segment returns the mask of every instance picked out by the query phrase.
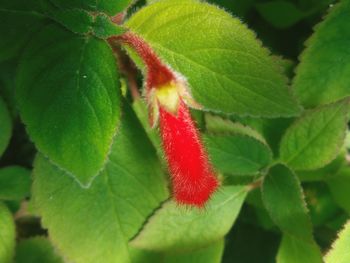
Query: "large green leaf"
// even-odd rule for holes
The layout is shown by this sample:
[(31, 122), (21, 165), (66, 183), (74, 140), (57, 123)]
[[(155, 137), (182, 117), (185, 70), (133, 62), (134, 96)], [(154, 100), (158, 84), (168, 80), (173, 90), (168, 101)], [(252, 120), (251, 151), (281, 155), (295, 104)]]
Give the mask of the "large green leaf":
[(0, 200), (20, 200), (28, 196), (29, 196), (31, 183), (30, 170), (19, 166), (8, 166), (0, 169)]
[(85, 9), (91, 11), (105, 12), (109, 15), (114, 15), (119, 12), (121, 12), (126, 8), (132, 3), (132, 0), (51, 0), (54, 4), (60, 7), (67, 8), (78, 8)]
[(345, 226), (345, 227), (339, 235), (339, 237), (332, 246), (332, 248), (328, 254), (326, 255), (325, 260), (326, 263), (346, 263), (350, 262), (350, 248), (349, 250), (350, 244), (350, 222), (348, 222)]
[(289, 168), (281, 164), (277, 164), (270, 169), (263, 182), (262, 189), (262, 199), (264, 204), (272, 219), (282, 231), (296, 238), (310, 242), (312, 241), (312, 227), (310, 219), (308, 215), (301, 187), (297, 177)]
[(50, 243), (48, 239), (41, 237), (34, 237), (36, 238), (27, 239), (20, 242), (16, 248), (15, 262), (18, 263), (64, 263), (63, 259), (59, 256), (58, 256), (56, 252)]
[(284, 234), (281, 242), (277, 256), (277, 263), (322, 263), (322, 256), (319, 249), (315, 243), (311, 243), (305, 242), (290, 235)]
[(239, 186), (228, 186), (220, 189), (209, 202), (203, 211), (197, 208), (180, 207), (173, 201), (168, 201), (152, 216), (139, 234), (131, 241), (131, 245), (137, 248), (158, 251), (184, 251), (202, 247), (222, 238), (229, 231), (237, 217), (246, 195), (247, 187)]
[(6, 206), (1, 201), (0, 203), (0, 262), (3, 263), (11, 263), (13, 259), (15, 244), (15, 227), (12, 215)]
[(107, 159), (120, 117), (120, 99), (119, 82), (115, 59), (111, 49), (104, 41), (88, 36), (84, 37), (76, 35), (56, 25), (49, 25), (36, 36), (27, 46), (18, 69), (16, 95), (21, 116), (26, 125), (29, 134), (39, 150), (56, 164), (73, 175), (82, 185), (87, 186), (103, 167)]
[(17, 55), (19, 51), (27, 42), (34, 33), (45, 24), (45, 17), (37, 11), (39, 1), (35, 0), (10, 0), (12, 1), (4, 0), (0, 0), (0, 36), (1, 34), (0, 43), (0, 61), (8, 59)]
[(207, 109), (239, 114), (271, 117), (296, 115), (299, 111), (299, 107), (286, 86), (286, 79), (280, 71), (276, 63), (267, 50), (261, 47), (261, 43), (256, 38), (255, 34), (251, 31), (237, 19), (215, 6), (194, 0), (167, 0), (154, 3), (137, 12), (125, 25), (141, 36), (148, 42), (164, 61), (187, 78), (194, 98)]
[(333, 102), (350, 94), (349, 84), (350, 80), (350, 54), (348, 50), (350, 34), (349, 26), (350, 20), (349, 14), (350, 10), (350, 0), (344, 0), (337, 6), (332, 8), (330, 13), (324, 21), (316, 27), (315, 32), (307, 43), (307, 47), (301, 57), (301, 62), (298, 67), (294, 81), (293, 87), (305, 107), (314, 107), (318, 105)]
[(287, 163), (296, 170), (310, 170), (320, 168), (326, 165), (335, 159), (345, 139), (347, 123), (348, 101), (346, 100), (337, 103), (324, 106), (310, 111), (306, 111), (304, 115), (298, 119), (289, 127), (281, 141), (280, 148), (280, 156), (281, 160)]
[(12, 126), (12, 121), (10, 115), (10, 114), (5, 103), (1, 97), (0, 98), (0, 156), (2, 155), (8, 144), (11, 136)]
[(50, 163), (45, 157), (39, 155), (35, 162), (33, 194), (34, 204), (42, 218), (43, 225), (48, 228), (49, 234), (52, 241), (67, 258), (76, 263), (93, 263), (100, 262), (102, 258), (104, 263), (125, 262), (130, 262), (130, 252), (128, 246), (128, 240), (136, 234), (147, 217), (167, 196), (166, 185), (156, 153), (143, 129), (130, 109), (126, 108), (123, 115), (123, 120), (118, 137), (115, 139), (108, 162), (105, 168), (96, 178), (88, 189), (81, 188), (77, 182), (63, 171)]

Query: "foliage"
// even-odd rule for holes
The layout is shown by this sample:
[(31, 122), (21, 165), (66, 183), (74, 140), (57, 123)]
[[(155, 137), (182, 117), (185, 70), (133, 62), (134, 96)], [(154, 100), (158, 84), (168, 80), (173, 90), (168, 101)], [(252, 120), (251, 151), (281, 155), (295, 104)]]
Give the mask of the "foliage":
[[(350, 53), (349, 46), (350, 0), (206, 0), (139, 0), (0, 0), (0, 263), (24, 262), (59, 263), (63, 262), (90, 263), (216, 263), (223, 262), (266, 263), (337, 263), (350, 261), (350, 217), (349, 118)], [(153, 108), (147, 88), (150, 69), (149, 61), (132, 46), (119, 40), (126, 32), (137, 35), (168, 70), (176, 75), (177, 95), (189, 106), (202, 140), (203, 156), (207, 153), (220, 187), (203, 207), (192, 207), (177, 203), (173, 198), (173, 190), (167, 165), (167, 154), (162, 147), (162, 129), (152, 128), (149, 119), (157, 120), (157, 107)], [(191, 166), (191, 160), (182, 160)]]

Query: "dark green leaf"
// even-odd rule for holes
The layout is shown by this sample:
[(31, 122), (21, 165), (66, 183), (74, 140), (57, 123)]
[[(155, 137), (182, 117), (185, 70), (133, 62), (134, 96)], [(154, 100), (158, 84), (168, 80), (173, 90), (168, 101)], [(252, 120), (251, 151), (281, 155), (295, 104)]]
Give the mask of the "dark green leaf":
[(221, 263), (222, 256), (224, 249), (224, 240), (222, 239), (214, 243), (200, 249), (185, 253), (169, 253), (164, 255), (164, 263)]
[(48, 228), (51, 240), (68, 259), (77, 263), (93, 263), (100, 262), (102, 258), (104, 263), (113, 263), (117, 262), (130, 263), (131, 257), (128, 245), (129, 239), (136, 235), (146, 218), (167, 196), (166, 185), (155, 150), (136, 118), (129, 108), (125, 108), (119, 134), (115, 139), (109, 158), (104, 170), (99, 174), (88, 189), (81, 188), (79, 184), (66, 173), (55, 166), (42, 156), (38, 156), (35, 163), (33, 192), (34, 204), (42, 218), (43, 225)]
[(347, 166), (345, 167), (344, 167), (337, 173), (328, 177), (326, 181), (327, 184), (336, 203), (342, 208), (350, 215), (350, 201), (349, 203), (350, 197), (350, 170)]
[(40, 151), (46, 155), (56, 164), (73, 175), (82, 185), (87, 186), (103, 167), (106, 161), (120, 119), (120, 85), (114, 56), (109, 46), (104, 41), (88, 36), (84, 37), (73, 34), (56, 25), (50, 25), (43, 30), (30, 42), (25, 51), (18, 69), (16, 95), (21, 116), (27, 127), (28, 133)]
[(24, 198), (29, 196), (31, 183), (30, 170), (19, 166), (8, 166), (0, 169), (0, 200), (20, 200)]
[(222, 263), (274, 263), (279, 242), (279, 235), (270, 231), (266, 231), (260, 228), (250, 224), (245, 224), (241, 222), (237, 222), (228, 235), (225, 239), (225, 249)]
[(286, 1), (276, 0), (278, 1), (273, 1), (261, 3), (256, 5), (256, 7), (261, 16), (272, 25), (277, 28), (286, 28), (291, 26), (303, 19), (306, 14), (299, 10), (293, 3)]
[(100, 14), (95, 17), (95, 21), (93, 30), (95, 35), (100, 38), (106, 38), (122, 34), (126, 30), (119, 26), (118, 26), (111, 21), (110, 17), (107, 16), (103, 14)]
[(86, 34), (91, 32), (92, 26), (94, 22), (94, 18), (92, 15), (85, 11), (80, 9), (71, 9), (65, 10), (53, 8), (48, 9), (50, 10), (46, 10), (48, 16), (49, 16), (57, 22), (61, 24), (67, 28), (68, 29), (75, 33), (82, 34)]
[(24, 46), (34, 33), (38, 31), (46, 22), (46, 18), (41, 13), (37, 12), (38, 5), (38, 1), (34, 0), (28, 0), (24, 1), (20, 0), (0, 0), (0, 36), (1, 34), (0, 43), (0, 61), (2, 61), (17, 56), (20, 50)]
[(304, 183), (303, 186), (305, 197), (312, 223), (314, 227), (320, 227), (326, 224), (331, 221), (338, 216), (341, 212), (340, 208), (336, 204), (333, 199), (329, 190), (324, 182), (314, 182), (310, 183)]
[(2, 155), (8, 144), (11, 136), (12, 128), (12, 121), (9, 112), (5, 103), (1, 97), (0, 98), (0, 156)]
[(0, 63), (0, 97), (2, 97), (6, 103), (8, 107), (10, 114), (14, 120), (17, 117), (18, 113), (15, 101), (15, 97), (14, 93), (15, 87), (15, 80), (16, 70), (17, 64), (15, 60), (11, 61), (7, 61), (2, 63)]
[(208, 2), (216, 4), (221, 7), (228, 11), (234, 15), (239, 17), (242, 18), (246, 15), (250, 8), (252, 8), (255, 1), (257, 0), (233, 0), (235, 1), (229, 0), (209, 0)]
[(104, 12), (108, 14), (109, 15), (114, 15), (119, 12), (121, 12), (125, 9), (131, 4), (132, 0), (51, 0), (54, 4), (60, 7), (65, 8), (78, 8), (85, 9), (91, 11)]
[(281, 73), (277, 63), (261, 45), (252, 31), (248, 30), (240, 21), (217, 7), (194, 0), (167, 0), (154, 3), (137, 12), (125, 25), (144, 38), (154, 49), (160, 57), (188, 79), (194, 98), (207, 109), (229, 113), (235, 113), (243, 115), (250, 115), (272, 117), (297, 115), (300, 109), (286, 85), (286, 79)]
[(41, 237), (36, 237), (30, 239), (24, 240), (19, 243), (16, 249), (16, 253), (15, 260), (16, 263), (64, 263), (63, 259), (59, 256), (58, 256), (56, 252), (50, 243), (48, 239)]

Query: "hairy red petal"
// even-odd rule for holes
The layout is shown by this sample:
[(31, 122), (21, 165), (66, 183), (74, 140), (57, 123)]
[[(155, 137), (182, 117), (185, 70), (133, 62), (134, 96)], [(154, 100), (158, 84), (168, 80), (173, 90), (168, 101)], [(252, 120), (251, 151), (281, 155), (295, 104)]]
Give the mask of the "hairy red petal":
[(160, 106), (160, 128), (163, 145), (172, 180), (173, 193), (175, 198), (178, 203), (186, 204), (201, 207), (206, 203), (212, 194), (217, 188), (219, 184), (212, 167), (209, 161), (208, 156), (200, 140), (199, 132), (196, 128), (186, 105), (181, 101), (179, 107), (177, 116), (170, 113)]

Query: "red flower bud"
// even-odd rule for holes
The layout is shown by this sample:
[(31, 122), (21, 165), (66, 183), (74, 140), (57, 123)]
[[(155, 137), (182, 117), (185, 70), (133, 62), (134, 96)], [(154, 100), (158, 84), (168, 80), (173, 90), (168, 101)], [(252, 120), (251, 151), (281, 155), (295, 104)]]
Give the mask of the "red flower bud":
[(209, 162), (207, 154), (200, 140), (199, 132), (196, 129), (187, 107), (181, 99), (176, 116), (160, 106), (160, 128), (163, 146), (172, 179), (174, 196), (176, 200), (180, 203), (198, 206), (203, 206), (218, 186), (218, 182), (214, 174), (212, 167)]
[(208, 155), (201, 141), (199, 133), (191, 117), (187, 104), (198, 107), (187, 90), (186, 81), (162, 62), (145, 41), (132, 33), (127, 33), (117, 38), (134, 49), (141, 58), (146, 66), (147, 71), (146, 86), (146, 96), (149, 106), (151, 126), (155, 126), (159, 119), (162, 142), (163, 147), (172, 181), (172, 186), (174, 198), (178, 203), (202, 207), (216, 190), (219, 184), (209, 160)]

